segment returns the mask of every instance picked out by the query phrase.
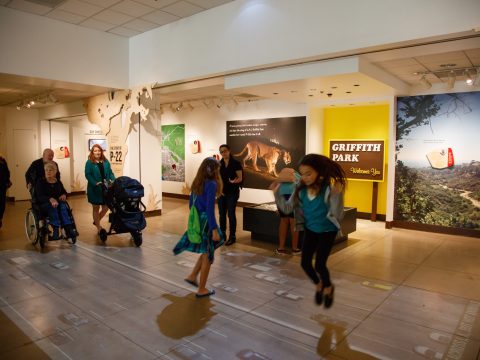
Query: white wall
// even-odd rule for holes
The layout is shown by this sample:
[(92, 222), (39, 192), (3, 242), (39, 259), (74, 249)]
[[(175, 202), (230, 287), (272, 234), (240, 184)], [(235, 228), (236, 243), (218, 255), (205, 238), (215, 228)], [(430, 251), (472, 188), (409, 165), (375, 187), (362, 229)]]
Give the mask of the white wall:
[(4, 107), (0, 107), (0, 155), (7, 159), (7, 163), (8, 162), (7, 155), (7, 144), (6, 123), (6, 108)]
[(118, 88), (128, 88), (128, 71), (129, 67), (128, 58), (128, 39), (112, 34), (98, 31), (44, 17), (31, 14), (0, 6), (0, 47), (1, 51), (0, 62), (0, 73), (37, 77), (47, 79)]
[[(177, 124), (185, 124), (186, 157), (185, 161), (186, 171), (186, 181), (190, 187), (198, 168), (203, 159), (214, 154), (219, 154), (218, 146), (226, 142), (226, 121), (297, 116), (307, 116), (307, 108), (305, 104), (295, 104), (270, 100), (250, 102), (241, 102), (238, 106), (229, 102), (220, 109), (216, 107), (207, 109), (199, 103), (195, 107), (193, 111), (186, 110), (175, 113), (168, 111), (162, 115), (161, 120), (162, 125)], [(251, 203), (261, 203), (273, 201), (273, 194), (268, 190), (248, 189), (244, 188), (241, 192), (239, 201)], [(182, 194), (182, 188), (185, 184), (179, 182), (163, 181), (163, 191), (169, 193)], [(189, 144), (194, 140), (200, 140), (202, 152), (195, 154), (190, 153)], [(307, 134), (309, 131), (309, 122), (307, 117)]]
[[(34, 109), (18, 111), (15, 108), (5, 107), (3, 109), (5, 125), (6, 147), (6, 156), (11, 173), (12, 186), (9, 190), (9, 195), (18, 199), (23, 199), (26, 195), (25, 180), (24, 175), (32, 161), (41, 157), (39, 150), (39, 122), (38, 111)], [(17, 161), (17, 154), (15, 153), (14, 134), (15, 130), (31, 130), (33, 134), (33, 141), (21, 145), (25, 153), (32, 154), (32, 158), (25, 161)]]
[(480, 0), (401, 0), (344, 0), (338, 1), (316, 0), (237, 0), (226, 4), (130, 38), (130, 86), (152, 82), (165, 83), (242, 70), (267, 64), (275, 64), (305, 58), (325, 58), (329, 56), (350, 54), (359, 49), (378, 49), (384, 44), (398, 43), (468, 31), (479, 26)]

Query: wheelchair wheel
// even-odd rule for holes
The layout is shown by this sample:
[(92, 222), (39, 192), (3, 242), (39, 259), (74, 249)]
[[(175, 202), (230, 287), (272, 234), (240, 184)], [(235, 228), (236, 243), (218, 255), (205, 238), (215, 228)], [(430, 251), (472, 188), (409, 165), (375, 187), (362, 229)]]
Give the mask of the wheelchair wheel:
[(40, 228), (39, 221), (38, 217), (32, 209), (29, 209), (26, 214), (25, 219), (25, 229), (27, 237), (34, 247), (38, 242), (40, 240), (41, 234)]
[(139, 232), (132, 232), (131, 234), (135, 245), (138, 247), (140, 247), (141, 246), (143, 241), (142, 236), (143, 235)]

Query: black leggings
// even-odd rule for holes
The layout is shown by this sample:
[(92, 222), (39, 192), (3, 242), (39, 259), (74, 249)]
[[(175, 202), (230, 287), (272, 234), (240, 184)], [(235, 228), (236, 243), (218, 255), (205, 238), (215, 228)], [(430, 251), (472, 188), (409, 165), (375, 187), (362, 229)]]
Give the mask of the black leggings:
[[(315, 284), (319, 283), (321, 278), (323, 288), (324, 287), (330, 287), (331, 285), (329, 272), (326, 266), (327, 260), (332, 248), (337, 232), (329, 232), (319, 233), (313, 232), (305, 228), (305, 232), (302, 250), (302, 254), (301, 265), (303, 269), (308, 276)], [(313, 254), (316, 253), (315, 268), (312, 266)]]

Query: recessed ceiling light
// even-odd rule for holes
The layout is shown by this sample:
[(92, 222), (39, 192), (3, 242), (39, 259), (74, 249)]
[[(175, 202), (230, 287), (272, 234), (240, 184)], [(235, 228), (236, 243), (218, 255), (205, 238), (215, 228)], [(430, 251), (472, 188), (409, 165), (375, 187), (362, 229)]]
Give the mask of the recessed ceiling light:
[(354, 84), (353, 86), (357, 87), (361, 85), (358, 84)]
[(273, 95), (278, 95), (279, 93), (278, 92), (274, 92)]
[(325, 91), (320, 91), (320, 94), (323, 94), (324, 92)]
[(314, 89), (310, 89), (310, 91), (316, 91), (318, 89), (312, 88)]
[(349, 91), (346, 91), (347, 94), (351, 94), (353, 92)]
[(293, 93), (297, 93), (297, 90), (292, 90), (289, 92)]
[(311, 97), (315, 96), (312, 94), (307, 95), (310, 97)]
[(337, 89), (337, 86), (332, 86), (331, 88), (333, 89)]

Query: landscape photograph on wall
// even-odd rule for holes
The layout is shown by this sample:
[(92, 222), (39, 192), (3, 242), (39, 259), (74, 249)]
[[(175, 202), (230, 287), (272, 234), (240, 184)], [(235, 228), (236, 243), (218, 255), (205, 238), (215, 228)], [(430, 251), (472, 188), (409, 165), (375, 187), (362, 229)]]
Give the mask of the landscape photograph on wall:
[(277, 178), (280, 171), (285, 167), (296, 168), (299, 160), (305, 154), (306, 116), (295, 117), (275, 118), (244, 120), (227, 121), (227, 143), (230, 147), (232, 156), (242, 163), (244, 176), (243, 187), (247, 188), (266, 189)]
[(472, 230), (480, 232), (480, 148), (479, 144), (480, 126), (480, 92), (467, 92), (397, 98), (397, 125), (394, 220), (431, 225)]
[(185, 124), (174, 124), (172, 125), (162, 125), (161, 128), (162, 134), (161, 138), (162, 150), (162, 180), (168, 181), (183, 182), (185, 181)]

